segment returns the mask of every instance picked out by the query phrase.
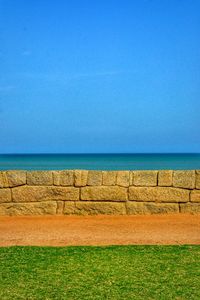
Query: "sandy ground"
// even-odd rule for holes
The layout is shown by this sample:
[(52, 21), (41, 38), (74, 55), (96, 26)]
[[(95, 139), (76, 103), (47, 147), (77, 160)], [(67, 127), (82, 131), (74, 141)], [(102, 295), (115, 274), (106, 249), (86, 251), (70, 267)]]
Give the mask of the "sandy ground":
[(139, 244), (200, 244), (200, 215), (188, 215), (181, 214), (177, 215), (131, 216), (62, 216), (6, 217), (0, 217), (0, 246), (25, 245), (62, 246), (69, 245), (116, 245)]

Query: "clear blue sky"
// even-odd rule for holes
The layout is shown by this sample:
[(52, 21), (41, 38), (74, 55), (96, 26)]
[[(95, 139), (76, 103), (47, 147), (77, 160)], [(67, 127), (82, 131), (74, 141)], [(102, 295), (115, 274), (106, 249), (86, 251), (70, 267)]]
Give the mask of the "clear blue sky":
[(85, 152), (200, 152), (200, 1), (195, 0), (45, 0), (0, 0), (0, 153)]

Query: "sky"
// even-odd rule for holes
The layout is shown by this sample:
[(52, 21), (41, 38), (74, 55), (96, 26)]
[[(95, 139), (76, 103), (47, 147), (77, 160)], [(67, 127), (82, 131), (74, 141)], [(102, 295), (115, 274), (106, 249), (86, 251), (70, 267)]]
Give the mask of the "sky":
[(193, 152), (200, 153), (200, 1), (196, 0), (59, 0), (0, 0), (0, 153), (146, 153)]

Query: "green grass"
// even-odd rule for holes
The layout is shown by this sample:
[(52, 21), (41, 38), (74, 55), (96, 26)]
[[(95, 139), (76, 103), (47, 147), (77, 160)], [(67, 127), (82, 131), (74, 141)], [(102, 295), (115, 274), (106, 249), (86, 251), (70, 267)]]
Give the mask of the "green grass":
[(38, 299), (88, 299), (132, 299), (136, 300), (157, 299), (200, 299), (200, 246), (111, 246), (109, 247), (64, 247), (60, 248), (46, 247), (18, 247), (0, 248), (0, 299)]

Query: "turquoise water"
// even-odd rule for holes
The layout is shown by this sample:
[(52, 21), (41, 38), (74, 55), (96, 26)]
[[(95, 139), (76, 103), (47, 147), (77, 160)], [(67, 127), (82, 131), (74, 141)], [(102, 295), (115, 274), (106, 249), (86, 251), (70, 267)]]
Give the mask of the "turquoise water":
[(105, 170), (145, 170), (174, 169), (200, 169), (200, 154), (37, 154), (25, 155), (19, 154), (21, 155), (0, 155), (0, 170), (18, 169), (33, 170), (49, 170), (72, 169), (82, 169)]

